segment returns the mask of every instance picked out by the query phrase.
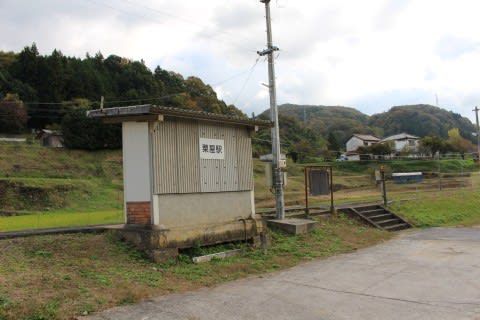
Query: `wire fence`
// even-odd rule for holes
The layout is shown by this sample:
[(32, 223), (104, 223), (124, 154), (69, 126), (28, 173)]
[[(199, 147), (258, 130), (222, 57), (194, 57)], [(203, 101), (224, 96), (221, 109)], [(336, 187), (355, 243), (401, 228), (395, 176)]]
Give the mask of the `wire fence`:
[[(379, 170), (383, 165), (386, 169), (386, 183), (387, 199), (388, 203), (419, 200), (423, 198), (442, 197), (458, 193), (475, 193), (480, 191), (480, 167), (471, 160), (466, 160), (452, 158), (432, 161), (428, 160), (410, 161), (400, 161), (395, 166), (387, 161), (377, 161), (340, 163), (330, 163), (333, 167), (333, 179), (334, 201), (336, 207), (359, 205), (369, 203), (383, 203), (382, 183), (375, 176), (375, 170)], [(289, 175), (285, 193), (285, 202), (288, 207), (305, 207), (305, 184), (302, 168), (298, 170)], [(263, 179), (258, 178), (255, 192), (257, 209), (272, 208), (274, 204), (274, 194), (262, 187)], [(326, 209), (330, 208), (330, 195), (313, 196), (309, 194), (309, 205)], [(394, 173), (421, 173), (417, 180), (394, 178)], [(352, 168), (360, 172), (351, 172)]]

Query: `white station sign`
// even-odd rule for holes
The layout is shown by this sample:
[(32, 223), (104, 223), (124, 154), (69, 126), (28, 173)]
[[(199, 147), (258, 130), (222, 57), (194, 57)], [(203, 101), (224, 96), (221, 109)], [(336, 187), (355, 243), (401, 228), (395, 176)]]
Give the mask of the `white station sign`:
[(200, 138), (199, 142), (200, 154), (200, 158), (203, 159), (224, 159), (225, 157), (224, 140), (220, 139), (216, 139)]

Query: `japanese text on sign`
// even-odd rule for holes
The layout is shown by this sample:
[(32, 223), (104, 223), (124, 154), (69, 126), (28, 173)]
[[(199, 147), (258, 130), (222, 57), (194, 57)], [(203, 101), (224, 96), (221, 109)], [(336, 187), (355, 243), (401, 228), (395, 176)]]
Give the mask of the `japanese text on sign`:
[(218, 139), (214, 139), (200, 138), (199, 144), (200, 148), (200, 158), (203, 159), (224, 159), (224, 140)]

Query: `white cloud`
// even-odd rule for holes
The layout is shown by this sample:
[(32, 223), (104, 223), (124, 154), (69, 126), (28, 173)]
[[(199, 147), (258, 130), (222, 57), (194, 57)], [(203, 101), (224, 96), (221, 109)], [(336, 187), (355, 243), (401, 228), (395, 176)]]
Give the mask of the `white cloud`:
[[(335, 0), (272, 1), (274, 43), (282, 49), (276, 65), (279, 102), (345, 105), (354, 106), (365, 112), (372, 113), (385, 110), (394, 105), (406, 103), (434, 103), (437, 93), (441, 105), (472, 118), (471, 108), (479, 98), (477, 80), (480, 70), (478, 45), (480, 41), (476, 16), (480, 8), (480, 3), (475, 0), (424, 0), (420, 1), (400, 0), (339, 1)], [(72, 1), (52, 0), (33, 1), (25, 0), (0, 0), (0, 50), (19, 50), (35, 41), (43, 54), (58, 48), (68, 55), (83, 56), (87, 51), (91, 53), (101, 51), (106, 55), (113, 53), (135, 59), (144, 59), (152, 69), (157, 65), (189, 75), (195, 75), (214, 85), (219, 95), (229, 103), (234, 102), (247, 113), (263, 111), (268, 105), (268, 91), (260, 84), (267, 81), (266, 63), (260, 62), (253, 71), (243, 91), (241, 89), (257, 56), (256, 51), (264, 48), (266, 40), (263, 5), (257, 0), (204, 1), (132, 0), (76, 0)], [(221, 82), (240, 72), (229, 81)]]

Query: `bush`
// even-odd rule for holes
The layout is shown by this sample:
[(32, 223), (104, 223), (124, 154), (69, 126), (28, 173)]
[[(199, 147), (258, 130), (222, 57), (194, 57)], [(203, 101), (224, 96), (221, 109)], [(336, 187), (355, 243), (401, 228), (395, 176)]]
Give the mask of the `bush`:
[(7, 133), (21, 133), (26, 127), (28, 117), (26, 109), (22, 101), (20, 101), (16, 95), (7, 94), (5, 98), (0, 102), (0, 132)]
[(121, 125), (104, 124), (99, 120), (86, 117), (86, 109), (77, 109), (69, 112), (63, 119), (61, 126), (64, 140), (64, 144), (67, 148), (76, 149), (96, 150), (101, 149), (116, 149), (121, 148), (122, 144), (121, 137)]

